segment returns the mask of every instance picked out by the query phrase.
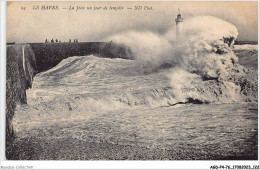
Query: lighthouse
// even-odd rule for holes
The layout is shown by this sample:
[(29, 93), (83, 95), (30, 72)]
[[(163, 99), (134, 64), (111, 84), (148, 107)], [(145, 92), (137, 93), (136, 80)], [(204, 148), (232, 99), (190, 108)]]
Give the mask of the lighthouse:
[(180, 13), (180, 9), (178, 9), (178, 14), (176, 20), (175, 18), (176, 26), (176, 38), (177, 40), (181, 40), (182, 34), (182, 27), (183, 19)]

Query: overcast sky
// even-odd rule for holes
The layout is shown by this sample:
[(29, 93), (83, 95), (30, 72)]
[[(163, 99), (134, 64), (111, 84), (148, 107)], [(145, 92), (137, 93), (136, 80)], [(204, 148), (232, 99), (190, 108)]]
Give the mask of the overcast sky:
[[(148, 30), (162, 34), (175, 25), (175, 19), (179, 9), (180, 7), (185, 23), (185, 19), (199, 15), (209, 15), (221, 18), (235, 25), (238, 29), (239, 35), (237, 40), (257, 40), (258, 34), (258, 7), (257, 2), (207, 2), (59, 2), (55, 1), (51, 2), (11, 2), (9, 1), (7, 5), (7, 42), (44, 42), (46, 38), (50, 40), (52, 38), (64, 41), (71, 39), (79, 39), (79, 41), (101, 41), (108, 36), (121, 32), (132, 30), (140, 30), (144, 31)], [(98, 10), (100, 11), (87, 10), (77, 11), (68, 9), (70, 5), (75, 7), (80, 6), (98, 7), (111, 6), (115, 7), (120, 6), (124, 7), (124, 10), (113, 11), (109, 10)], [(32, 10), (33, 5), (46, 5), (58, 5), (60, 10)], [(154, 10), (134, 10), (134, 6), (152, 6)], [(23, 11), (21, 7), (27, 8)], [(125, 8), (133, 8), (132, 10)]]

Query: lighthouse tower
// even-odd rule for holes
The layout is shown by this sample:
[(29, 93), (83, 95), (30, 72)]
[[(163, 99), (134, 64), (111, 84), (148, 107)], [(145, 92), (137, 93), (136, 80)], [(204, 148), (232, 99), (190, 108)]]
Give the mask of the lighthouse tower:
[(176, 36), (177, 40), (181, 40), (182, 34), (182, 28), (183, 18), (182, 18), (180, 13), (180, 9), (178, 9), (178, 14), (176, 20), (175, 18), (176, 26)]

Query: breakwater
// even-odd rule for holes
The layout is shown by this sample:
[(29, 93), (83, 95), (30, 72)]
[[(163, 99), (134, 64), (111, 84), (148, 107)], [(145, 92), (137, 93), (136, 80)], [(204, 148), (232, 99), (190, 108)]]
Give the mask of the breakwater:
[(72, 56), (84, 56), (93, 54), (94, 55), (100, 57), (112, 58), (116, 58), (133, 59), (133, 55), (130, 49), (130, 48), (127, 47), (123, 45), (116, 44), (112, 42), (84, 42), (80, 43), (31, 43), (30, 45), (35, 55), (36, 59), (36, 64), (37, 72), (40, 72), (45, 71), (57, 65), (62, 60)]
[(14, 135), (12, 124), (11, 122), (17, 105), (20, 104), (27, 104), (26, 93), (26, 89), (30, 88), (32, 85), (33, 78), (36, 72), (36, 63), (34, 54), (29, 44), (26, 45), (8, 45), (7, 48), (6, 71), (6, 156), (8, 156), (11, 146)]

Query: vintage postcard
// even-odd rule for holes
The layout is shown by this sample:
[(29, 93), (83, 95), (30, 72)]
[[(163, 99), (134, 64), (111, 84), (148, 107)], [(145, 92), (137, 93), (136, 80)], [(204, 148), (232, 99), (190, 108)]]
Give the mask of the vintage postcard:
[[(7, 160), (170, 160), (258, 160), (258, 1), (252, 1), (164, 1), (109, 1), (105, 2), (93, 1), (8, 1), (6, 5), (6, 103), (5, 111), (6, 121), (5, 156)], [(256, 164), (235, 165), (226, 163), (224, 168), (235, 169), (243, 168), (256, 169), (260, 167)], [(213, 164), (207, 168), (216, 169), (221, 168)]]

